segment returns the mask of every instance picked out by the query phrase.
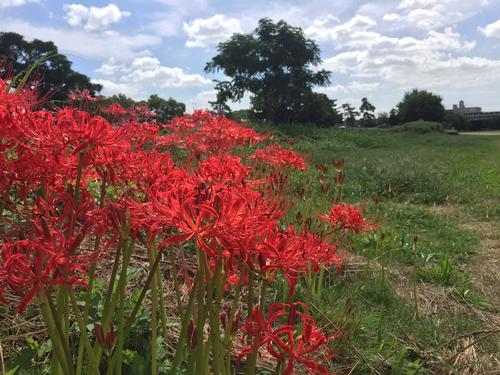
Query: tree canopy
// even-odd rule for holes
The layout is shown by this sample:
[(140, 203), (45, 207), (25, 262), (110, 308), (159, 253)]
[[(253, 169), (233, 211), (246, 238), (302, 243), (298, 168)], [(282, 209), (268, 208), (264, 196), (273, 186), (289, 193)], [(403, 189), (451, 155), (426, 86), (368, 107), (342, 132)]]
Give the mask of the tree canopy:
[[(330, 82), (331, 71), (313, 69), (322, 62), (320, 55), (320, 48), (313, 40), (306, 38), (301, 28), (292, 26), (282, 20), (276, 23), (266, 17), (259, 21), (258, 26), (251, 34), (235, 34), (227, 41), (219, 44), (217, 48), (218, 54), (205, 66), (205, 71), (209, 73), (221, 72), (231, 80), (218, 83), (217, 88), (222, 92), (218, 99), (219, 105), (222, 100), (240, 101), (245, 93), (250, 92), (252, 109), (256, 117), (275, 122), (302, 122), (306, 116), (308, 122), (317, 122), (316, 118), (310, 118), (316, 113), (333, 112), (332, 102), (327, 102), (324, 95), (312, 92), (314, 86), (327, 86)], [(334, 122), (336, 118), (330, 118), (326, 121)], [(323, 105), (328, 107), (325, 112)]]
[(52, 55), (37, 67), (35, 78), (40, 82), (38, 87), (41, 96), (46, 96), (53, 100), (66, 100), (70, 91), (77, 89), (88, 89), (93, 96), (102, 89), (101, 85), (91, 83), (90, 79), (86, 75), (76, 72), (71, 68), (72, 64), (63, 54), (58, 53), (58, 49), (53, 42), (36, 39), (30, 42), (25, 40), (23, 36), (19, 34), (11, 32), (0, 32), (0, 61), (4, 60), (6, 63), (0, 64), (0, 73), (11, 73), (15, 75), (19, 73), (26, 72), (36, 63), (49, 54)]
[(367, 127), (374, 126), (375, 124), (375, 115), (374, 113), (376, 108), (370, 103), (366, 97), (363, 97), (361, 101), (361, 105), (360, 106), (359, 111), (362, 117), (362, 125)]
[(402, 101), (397, 105), (399, 118), (403, 123), (408, 122), (421, 120), (428, 121), (443, 122), (445, 115), (445, 109), (442, 103), (442, 98), (439, 96), (428, 91), (424, 90), (413, 89), (412, 91), (406, 92)]
[(156, 116), (157, 121), (163, 123), (167, 122), (176, 117), (184, 115), (186, 107), (184, 103), (176, 101), (172, 98), (166, 99), (162, 98), (155, 94), (150, 96), (146, 103), (149, 108)]

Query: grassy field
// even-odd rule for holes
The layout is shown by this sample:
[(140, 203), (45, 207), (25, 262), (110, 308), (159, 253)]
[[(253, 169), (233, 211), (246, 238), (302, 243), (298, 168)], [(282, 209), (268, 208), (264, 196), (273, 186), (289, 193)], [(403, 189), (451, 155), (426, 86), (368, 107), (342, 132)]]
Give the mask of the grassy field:
[[(297, 202), (296, 210), (323, 211), (330, 205), (330, 199), (320, 192), (314, 163), (323, 163), (331, 166), (332, 159), (346, 159), (346, 183), (344, 191), (346, 201), (360, 204), (369, 218), (378, 224), (378, 229), (354, 243), (355, 250), (340, 275), (331, 275), (319, 296), (312, 300), (322, 318), (350, 328), (351, 334), (339, 344), (338, 373), (429, 374), (500, 373), (500, 313), (500, 262), (500, 168), (500, 137), (463, 135), (453, 136), (440, 133), (420, 135), (372, 129), (325, 129), (295, 126), (269, 127), (273, 137), (289, 143), (309, 157), (311, 168), (307, 175), (296, 176), (297, 187), (310, 187), (305, 199)], [(379, 204), (372, 202), (374, 196), (381, 200)], [(334, 171), (330, 166), (329, 176), (333, 179)], [(256, 128), (266, 130), (262, 125)]]

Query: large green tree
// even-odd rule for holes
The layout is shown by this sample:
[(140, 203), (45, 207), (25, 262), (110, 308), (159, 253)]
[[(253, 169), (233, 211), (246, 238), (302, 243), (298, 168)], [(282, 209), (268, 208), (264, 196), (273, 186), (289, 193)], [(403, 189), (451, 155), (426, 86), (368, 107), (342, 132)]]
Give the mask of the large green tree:
[(150, 96), (146, 103), (149, 108), (156, 116), (157, 121), (163, 123), (170, 121), (174, 117), (182, 116), (185, 112), (186, 107), (184, 103), (176, 101), (172, 98), (166, 99), (162, 98), (155, 94)]
[(400, 119), (403, 123), (408, 122), (421, 120), (428, 121), (443, 122), (445, 115), (445, 109), (442, 103), (442, 98), (439, 96), (428, 91), (424, 90), (413, 89), (412, 91), (406, 92), (402, 101), (397, 106)]
[[(322, 62), (320, 55), (320, 49), (316, 43), (310, 39), (306, 38), (301, 28), (294, 27), (282, 20), (276, 23), (266, 17), (259, 21), (258, 26), (251, 34), (235, 34), (227, 41), (219, 44), (217, 48), (218, 53), (205, 67), (205, 72), (212, 73), (220, 71), (231, 80), (218, 85), (219, 89), (224, 90), (222, 97), (228, 100), (240, 101), (245, 93), (251, 93), (251, 99), (252, 109), (256, 117), (276, 122), (286, 122), (303, 121), (305, 111), (311, 113), (310, 106), (325, 104), (324, 98), (311, 90), (316, 86), (327, 86), (330, 82), (330, 71), (314, 69)], [(313, 123), (314, 118), (307, 119)]]
[(38, 90), (40, 95), (48, 98), (53, 101), (63, 101), (67, 99), (70, 90), (81, 89), (79, 90), (88, 89), (93, 96), (102, 89), (101, 85), (91, 83), (89, 77), (75, 71), (71, 67), (72, 63), (63, 55), (59, 53), (57, 48), (53, 42), (36, 39), (30, 42), (25, 40), (22, 35), (11, 32), (2, 32), (0, 35), (0, 61), (4, 61), (0, 66), (0, 73), (10, 73), (15, 75), (19, 73), (27, 72), (29, 68), (46, 56), (50, 54), (50, 57), (38, 65), (33, 77), (39, 82)]
[(359, 110), (360, 113), (362, 118), (362, 126), (369, 127), (375, 126), (375, 117), (374, 113), (376, 108), (370, 103), (366, 97), (362, 97), (361, 104)]
[(345, 122), (347, 126), (352, 127), (356, 126), (356, 117), (360, 114), (356, 109), (356, 108), (348, 103), (344, 103), (341, 107), (343, 112), (343, 119)]

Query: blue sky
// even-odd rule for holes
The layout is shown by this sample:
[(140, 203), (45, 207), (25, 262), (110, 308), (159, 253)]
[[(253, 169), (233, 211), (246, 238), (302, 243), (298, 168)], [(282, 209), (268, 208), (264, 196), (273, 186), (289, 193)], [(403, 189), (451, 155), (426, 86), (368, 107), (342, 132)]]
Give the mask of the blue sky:
[[(0, 31), (15, 31), (30, 39), (52, 40), (73, 61), (75, 69), (84, 73), (104, 86), (103, 94), (124, 93), (136, 99), (143, 99), (154, 93), (186, 102), (188, 110), (206, 107), (215, 94), (212, 79), (222, 77), (203, 74), (203, 67), (215, 55), (217, 43), (226, 40), (235, 32), (251, 32), (260, 18), (284, 19), (293, 25), (302, 27), (308, 36), (318, 42), (322, 50), (323, 67), (332, 71), (332, 86), (317, 89), (340, 101), (358, 105), (364, 95), (381, 111), (387, 111), (398, 103), (404, 92), (412, 88), (428, 89), (441, 95), (447, 108), (462, 98), (470, 106), (482, 106), (484, 110), (500, 110), (500, 0), (392, 0), (350, 1), (340, 0), (278, 1), (140, 0), (114, 1), (0, 0)], [(239, 108), (249, 105), (246, 99), (232, 107)]]

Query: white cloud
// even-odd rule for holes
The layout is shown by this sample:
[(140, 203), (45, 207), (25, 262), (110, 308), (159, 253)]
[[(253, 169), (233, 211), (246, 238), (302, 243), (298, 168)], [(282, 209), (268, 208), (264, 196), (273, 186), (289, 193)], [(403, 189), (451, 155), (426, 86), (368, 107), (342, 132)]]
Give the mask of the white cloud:
[(0, 8), (15, 7), (22, 6), (28, 3), (39, 3), (40, 0), (0, 0)]
[(485, 0), (479, 2), (476, 0), (401, 0), (392, 13), (384, 15), (384, 20), (388, 22), (399, 22), (411, 25), (419, 29), (427, 30), (431, 30), (457, 24), (479, 13), (482, 9), (491, 3)]
[[(475, 42), (464, 41), (460, 34), (449, 28), (442, 31), (428, 31), (424, 38), (386, 36), (373, 30), (375, 22), (367, 17), (356, 17), (341, 25), (337, 25), (320, 32), (315, 30), (316, 34), (331, 42), (341, 49), (340, 53), (324, 60), (324, 67), (338, 74), (346, 74), (352, 77), (368, 77), (406, 89), (423, 86), (430, 88), (451, 88), (480, 87), (484, 85), (490, 85), (500, 78), (500, 61), (477, 57), (467, 57), (475, 47)], [(348, 86), (337, 86), (336, 91), (340, 93), (350, 92)]]
[(220, 14), (218, 14), (206, 19), (199, 18), (187, 23), (183, 23), (183, 30), (188, 35), (188, 39), (186, 42), (186, 47), (200, 47), (204, 48), (218, 43), (230, 38), (233, 33), (241, 33), (242, 31), (239, 20), (235, 18), (229, 18)]
[(316, 91), (327, 94), (331, 94), (340, 93), (344, 94), (351, 93), (363, 93), (372, 92), (379, 88), (382, 85), (378, 82), (363, 82), (353, 81), (346, 85), (333, 85), (328, 87), (320, 88)]
[(191, 74), (178, 67), (171, 67), (163, 66), (156, 57), (145, 56), (134, 58), (130, 64), (115, 64), (114, 60), (109, 60), (96, 71), (109, 77), (95, 80), (94, 81), (103, 85), (103, 94), (110, 95), (120, 93), (124, 93), (135, 98), (143, 98), (154, 92), (160, 92), (165, 89), (198, 87), (210, 84), (213, 82), (199, 74)]
[(500, 18), (499, 20), (493, 23), (489, 24), (484, 28), (479, 28), (480, 31), (486, 36), (490, 38), (500, 38)]
[(75, 55), (79, 57), (93, 59), (105, 60), (111, 57), (118, 61), (130, 60), (137, 56), (143, 56), (149, 53), (147, 49), (159, 45), (161, 41), (160, 37), (151, 35), (138, 33), (131, 36), (119, 34), (115, 32), (97, 33), (89, 33), (82, 30), (77, 30), (58, 28), (47, 26), (36, 26), (22, 20), (16, 19), (6, 19), (2, 21), (2, 31), (11, 31), (19, 33), (23, 35), (28, 39), (41, 38), (53, 41), (61, 52), (67, 55)]
[(325, 18), (321, 18), (312, 23), (313, 25), (305, 29), (305, 33), (312, 38), (321, 41), (334, 41), (341, 42), (346, 39), (350, 39), (352, 34), (365, 32), (376, 25), (376, 21), (366, 16), (355, 15), (355, 16), (345, 23), (338, 25), (331, 25), (332, 18), (328, 19), (328, 23)]
[(76, 27), (82, 27), (88, 31), (93, 31), (106, 29), (113, 24), (118, 22), (131, 14), (126, 11), (122, 11), (114, 4), (109, 4), (103, 7), (87, 7), (81, 4), (66, 4), (63, 8), (66, 13), (65, 18), (69, 25)]
[(388, 13), (390, 14), (386, 14), (383, 16), (383, 20), (387, 22), (396, 22), (401, 21), (402, 17), (402, 16), (399, 15), (394, 13)]
[(176, 36), (182, 33), (183, 23), (188, 19), (193, 17), (193, 10), (196, 10), (196, 14), (205, 13), (209, 5), (208, 0), (156, 0), (156, 1), (165, 5), (165, 10), (155, 14), (151, 23), (150, 28), (156, 33), (163, 36), (168, 37)]

